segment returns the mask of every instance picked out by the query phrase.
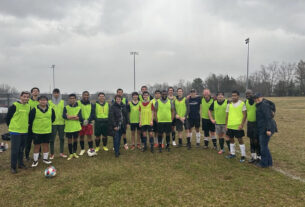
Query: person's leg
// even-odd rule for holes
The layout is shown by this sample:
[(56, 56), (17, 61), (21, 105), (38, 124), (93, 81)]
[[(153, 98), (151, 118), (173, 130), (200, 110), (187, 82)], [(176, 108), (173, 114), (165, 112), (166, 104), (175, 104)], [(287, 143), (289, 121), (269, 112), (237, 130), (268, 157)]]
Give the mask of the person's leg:
[[(216, 130), (216, 132), (218, 135), (220, 149), (219, 154), (222, 154), (224, 151), (224, 139), (225, 133), (224, 133), (221, 131), (217, 132)], [(220, 128), (219, 130), (221, 130)]]
[(64, 135), (64, 125), (58, 125), (57, 128), (58, 133), (60, 142), (59, 150), (60, 154), (61, 157), (65, 158), (67, 157), (64, 153), (64, 141), (65, 143), (64, 138), (65, 140)]
[(31, 130), (29, 128), (29, 131), (25, 145), (25, 156), (27, 160), (29, 160), (29, 156), (31, 149), (33, 138), (33, 134)]
[(213, 124), (209, 119), (208, 121), (209, 131), (212, 141), (214, 150), (215, 149), (217, 149), (217, 140), (215, 130), (215, 124)]
[(131, 141), (132, 145), (131, 149), (134, 150), (135, 146), (135, 140), (136, 128), (131, 126), (130, 129), (131, 127), (130, 131), (131, 129)]
[(121, 135), (120, 131), (115, 131), (114, 134), (115, 132), (114, 139), (114, 145), (115, 155), (117, 158), (120, 154), (119, 150), (120, 146), (120, 143)]
[[(202, 130), (204, 133), (204, 148), (208, 148), (210, 135), (209, 131), (208, 120), (206, 119), (202, 119)], [(200, 138), (199, 141), (200, 143)]]
[(16, 134), (12, 134), (10, 135), (11, 139), (11, 166), (12, 172), (16, 173), (17, 167), (18, 156), (19, 154), (21, 142), (21, 135), (18, 134), (14, 135)]
[(272, 166), (272, 158), (269, 150), (268, 145), (270, 139), (271, 138), (266, 135), (262, 134), (260, 134), (259, 137), (260, 146), (261, 150), (261, 161), (258, 163), (263, 167), (267, 167)]
[(82, 129), (80, 136), (80, 144), (81, 150), (79, 155), (83, 155), (85, 152), (85, 148), (84, 144), (85, 134), (82, 133), (83, 130)]
[(172, 138), (172, 142), (173, 146), (176, 146), (175, 138), (176, 136), (175, 127), (176, 123), (176, 119), (175, 118), (172, 122), (171, 129)]
[(149, 136), (150, 138), (149, 139), (151, 152), (153, 153), (154, 151), (154, 140), (153, 133), (153, 129), (151, 129), (150, 133), (149, 131)]
[(24, 155), (24, 151), (26, 140), (28, 135), (27, 134), (23, 134), (22, 136), (21, 134), (20, 145), (19, 149), (18, 162), (19, 168), (24, 168), (25, 166), (23, 160)]
[(49, 142), (45, 142), (47, 143), (42, 143), (43, 157), (43, 162), (46, 164), (51, 164), (52, 162), (48, 159), (49, 155)]
[(199, 127), (195, 127), (196, 135), (196, 145), (199, 146), (200, 146), (200, 140), (201, 136)]
[(68, 147), (69, 153), (70, 155), (68, 159), (70, 158), (71, 160), (70, 156), (71, 158), (71, 154), (73, 158), (73, 150), (72, 137), (70, 138), (69, 136), (68, 141)]
[(238, 139), (240, 147), (241, 157), (240, 162), (244, 162), (245, 161), (246, 151), (245, 145), (243, 141), (243, 138), (241, 137), (239, 138)]
[(230, 129), (228, 129), (227, 133), (228, 139), (229, 137), (230, 149), (230, 154), (227, 156), (226, 157), (230, 159), (230, 158), (234, 158), (235, 156), (235, 143), (234, 138), (235, 134), (234, 136), (234, 131)]
[(143, 129), (142, 134), (142, 141), (141, 139), (143, 147), (142, 151), (145, 152), (147, 149), (147, 127), (146, 126), (142, 126)]
[(75, 158), (79, 158), (78, 157), (76, 153), (77, 151), (78, 139), (78, 134), (80, 133), (77, 132), (73, 134), (73, 154)]
[(52, 159), (54, 155), (54, 146), (56, 135), (58, 130), (58, 126), (56, 125), (52, 125), (52, 133), (50, 139), (50, 158)]

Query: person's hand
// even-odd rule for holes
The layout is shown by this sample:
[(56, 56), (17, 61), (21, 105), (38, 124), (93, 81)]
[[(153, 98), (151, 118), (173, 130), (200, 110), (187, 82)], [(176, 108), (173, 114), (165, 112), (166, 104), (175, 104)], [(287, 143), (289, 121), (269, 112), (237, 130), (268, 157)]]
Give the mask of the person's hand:
[(87, 121), (89, 120), (84, 120), (83, 125), (86, 126), (87, 126), (89, 122)]
[(214, 124), (216, 124), (216, 121), (213, 119), (210, 121)]
[(267, 131), (266, 134), (267, 136), (271, 136), (272, 132), (271, 134), (271, 131)]
[(114, 127), (114, 130), (117, 131), (118, 131), (118, 127)]
[(150, 124), (150, 126), (153, 126), (153, 121), (151, 121)]
[(140, 128), (142, 125), (140, 121), (139, 126)]
[(225, 131), (228, 131), (227, 126), (226, 124), (225, 129)]
[(241, 124), (238, 128), (238, 130), (242, 130), (243, 129), (243, 125)]
[(183, 124), (185, 120), (185, 117), (181, 117), (181, 119), (180, 119), (182, 122)]
[(176, 119), (179, 119), (180, 118), (178, 114), (176, 115)]

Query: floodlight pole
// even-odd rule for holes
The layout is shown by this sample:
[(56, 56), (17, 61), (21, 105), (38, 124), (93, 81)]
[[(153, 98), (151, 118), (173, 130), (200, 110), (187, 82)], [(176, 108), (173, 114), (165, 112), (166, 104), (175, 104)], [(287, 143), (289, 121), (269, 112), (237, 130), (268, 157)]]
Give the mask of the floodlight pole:
[(129, 53), (131, 54), (129, 55), (133, 55), (134, 67), (134, 92), (136, 89), (136, 77), (135, 62), (135, 56), (139, 54), (138, 52), (134, 51), (133, 51)]
[(248, 90), (249, 84), (249, 48), (250, 40), (248, 37), (245, 41), (245, 42), (248, 46), (247, 57), (247, 71), (246, 86), (246, 90)]

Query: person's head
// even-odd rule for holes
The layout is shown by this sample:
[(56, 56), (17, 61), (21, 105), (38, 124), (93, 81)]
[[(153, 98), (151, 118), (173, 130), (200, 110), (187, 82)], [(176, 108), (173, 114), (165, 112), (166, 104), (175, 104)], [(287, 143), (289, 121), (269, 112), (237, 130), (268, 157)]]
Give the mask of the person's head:
[(139, 97), (139, 96), (138, 92), (133, 92), (132, 95), (132, 99), (133, 101), (137, 101)]
[(204, 89), (203, 92), (203, 97), (206, 99), (210, 99), (211, 97), (211, 93), (209, 89)]
[(174, 92), (174, 88), (172, 87), (168, 87), (168, 94), (169, 96), (173, 96)]
[(122, 96), (118, 95), (115, 96), (115, 101), (117, 104), (121, 104), (122, 102)]
[(146, 85), (143, 85), (141, 88), (141, 93), (144, 94), (142, 93), (148, 90), (148, 89)]
[(31, 94), (33, 97), (37, 97), (39, 95), (40, 91), (38, 87), (33, 87), (31, 90)]
[(167, 91), (165, 90), (163, 90), (161, 94), (162, 99), (165, 100), (167, 99)]
[(234, 103), (238, 101), (239, 99), (239, 95), (240, 95), (239, 91), (235, 90), (233, 91), (232, 92), (232, 100)]
[(122, 96), (123, 96), (123, 89), (119, 88), (120, 89), (117, 89), (116, 93), (117, 91), (117, 95)]
[(48, 103), (48, 98), (45, 96), (40, 96), (39, 98), (38, 96), (39, 106), (44, 107), (46, 107)]
[(101, 92), (99, 93), (98, 94), (98, 100), (103, 103), (105, 100), (105, 93)]
[(262, 102), (263, 101), (263, 97), (262, 94), (258, 93), (256, 93), (253, 97), (255, 102), (257, 103), (257, 104)]
[(56, 89), (53, 89), (52, 96), (57, 99), (60, 95), (60, 90), (58, 88), (54, 88)]
[(222, 102), (224, 99), (224, 92), (217, 92), (217, 98), (216, 96), (217, 100), (217, 101)]
[(246, 93), (246, 98), (249, 99), (253, 98), (253, 91), (249, 89), (247, 91), (246, 89), (245, 95)]
[(68, 99), (69, 104), (74, 105), (76, 102), (76, 94), (69, 94)]
[(20, 102), (23, 104), (27, 103), (29, 100), (30, 96), (30, 92), (26, 91), (22, 91), (20, 95)]
[(146, 91), (144, 91), (143, 94), (143, 99), (146, 101), (148, 101), (149, 95), (150, 94)]
[(160, 90), (156, 90), (154, 93), (155, 100), (156, 99), (160, 99), (161, 95), (161, 91)]
[(88, 91), (83, 91), (82, 96), (82, 100), (87, 101), (89, 100), (90, 94)]
[(178, 97), (182, 97), (183, 95), (183, 89), (182, 88), (178, 88), (177, 91), (177, 93)]
[(191, 89), (190, 92), (190, 96), (193, 98), (197, 97), (196, 96), (196, 90), (195, 89)]

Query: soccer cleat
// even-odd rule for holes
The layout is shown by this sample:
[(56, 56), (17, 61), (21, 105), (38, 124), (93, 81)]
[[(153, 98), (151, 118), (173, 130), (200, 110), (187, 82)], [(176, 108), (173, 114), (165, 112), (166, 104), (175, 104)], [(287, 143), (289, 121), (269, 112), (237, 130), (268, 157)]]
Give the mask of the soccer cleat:
[(100, 147), (96, 147), (95, 150), (95, 152), (98, 152), (100, 149)]
[(243, 155), (240, 160), (241, 163), (245, 162), (245, 157)]
[(73, 154), (70, 154), (68, 158), (67, 159), (67, 160), (71, 160), (74, 156)]
[(54, 154), (49, 156), (51, 157), (48, 159), (53, 160), (54, 158)]
[[(105, 151), (109, 151), (108, 147), (106, 146), (104, 146), (103, 149)], [(96, 149), (95, 151), (97, 152)]]
[(227, 159), (231, 159), (236, 157), (236, 155), (230, 154), (226, 156)]
[(27, 169), (27, 167), (23, 164), (22, 164), (17, 167), (20, 169)]
[(133, 151), (134, 149), (135, 151), (135, 145), (132, 145), (130, 149)]
[(141, 145), (139, 144), (137, 144), (137, 149), (141, 150), (139, 149), (141, 149)]
[(255, 164), (256, 161), (257, 160), (252, 157), (248, 162), (252, 164)]
[(217, 150), (217, 146), (213, 146), (213, 150)]
[(152, 144), (150, 149), (151, 153), (154, 153), (154, 146)]
[(43, 163), (48, 164), (52, 164), (52, 161), (51, 161), (47, 159), (43, 159)]
[(65, 158), (67, 158), (67, 155), (63, 154), (65, 153), (60, 153), (60, 157)]
[(200, 143), (196, 143), (196, 147), (200, 147)]
[(127, 150), (129, 149), (128, 144), (124, 144), (124, 149)]
[(163, 144), (160, 146), (163, 148), (166, 146)]
[(222, 154), (226, 151), (223, 150), (221, 150), (217, 153), (221, 155)]
[(86, 151), (83, 149), (82, 149), (79, 154), (79, 156), (83, 156)]
[(169, 144), (167, 144), (166, 147), (166, 148), (169, 153), (170, 149)]
[(177, 145), (175, 141), (172, 141), (172, 145), (175, 146)]
[(203, 148), (204, 149), (208, 149), (208, 145), (204, 145)]
[(158, 148), (159, 145), (156, 143), (154, 145), (155, 148)]
[(12, 174), (16, 174), (17, 172), (17, 170), (15, 168), (11, 168), (11, 172)]
[(30, 166), (33, 167), (37, 167), (38, 165), (38, 161), (33, 161), (32, 165)]
[(73, 157), (75, 158), (79, 158), (79, 156), (75, 153), (73, 153)]

